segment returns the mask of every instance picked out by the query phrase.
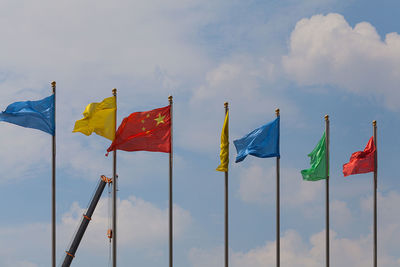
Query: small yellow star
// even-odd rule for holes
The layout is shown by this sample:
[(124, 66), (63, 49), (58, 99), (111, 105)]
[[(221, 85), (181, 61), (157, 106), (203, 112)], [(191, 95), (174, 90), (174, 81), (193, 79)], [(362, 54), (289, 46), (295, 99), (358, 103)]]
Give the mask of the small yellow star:
[(149, 118), (150, 116), (148, 113), (146, 117)]
[(144, 123), (145, 121), (146, 120), (141, 120), (141, 123)]
[(163, 116), (162, 117), (160, 113), (159, 113), (157, 118), (153, 120), (157, 121), (156, 127), (157, 126), (161, 123), (166, 123), (164, 121), (165, 115)]
[(144, 127), (142, 127), (142, 130), (145, 131), (147, 129)]

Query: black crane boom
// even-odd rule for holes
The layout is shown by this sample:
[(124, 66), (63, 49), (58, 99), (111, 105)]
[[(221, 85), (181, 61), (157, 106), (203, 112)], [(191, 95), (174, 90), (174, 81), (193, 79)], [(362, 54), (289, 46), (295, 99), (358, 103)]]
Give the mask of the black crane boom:
[(111, 179), (101, 175), (101, 179), (99, 183), (96, 191), (94, 195), (87, 210), (86, 214), (84, 214), (80, 225), (77, 231), (68, 251), (66, 251), (66, 255), (63, 262), (62, 267), (69, 267), (74, 257), (80, 243), (89, 223), (95, 209), (107, 183), (111, 183)]

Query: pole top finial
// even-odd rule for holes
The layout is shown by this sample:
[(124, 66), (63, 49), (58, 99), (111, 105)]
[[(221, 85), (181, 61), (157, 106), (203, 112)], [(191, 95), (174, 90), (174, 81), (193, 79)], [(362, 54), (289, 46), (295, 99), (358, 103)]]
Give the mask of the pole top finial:
[(51, 84), (53, 92), (54, 94), (55, 92), (56, 86), (56, 82), (54, 81), (52, 81)]
[(329, 115), (325, 115), (324, 117), (326, 122), (327, 121), (329, 120)]
[(172, 104), (173, 100), (173, 99), (172, 95), (169, 95), (168, 98), (170, 104)]
[(377, 125), (377, 121), (375, 120), (374, 119), (372, 123), (374, 127)]
[(227, 108), (228, 108), (228, 102), (224, 102), (224, 107)]
[(113, 88), (112, 91), (113, 96), (116, 96), (117, 94), (117, 89), (115, 88)]
[(280, 109), (278, 108), (275, 109), (276, 116), (280, 116)]

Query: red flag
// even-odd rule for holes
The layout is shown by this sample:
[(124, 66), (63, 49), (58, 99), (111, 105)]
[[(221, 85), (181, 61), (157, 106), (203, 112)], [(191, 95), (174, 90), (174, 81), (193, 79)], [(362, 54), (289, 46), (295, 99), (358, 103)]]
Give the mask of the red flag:
[(350, 158), (349, 162), (343, 165), (343, 172), (344, 176), (349, 176), (349, 175), (373, 172), (375, 168), (374, 169), (375, 163), (374, 164), (375, 157), (375, 153), (376, 149), (372, 136), (369, 141), (364, 150), (365, 151), (358, 151), (352, 154)]
[(171, 153), (171, 121), (170, 106), (165, 107), (143, 112), (136, 112), (123, 119), (122, 123), (118, 128), (115, 138), (111, 145), (107, 150), (107, 152), (113, 151), (117, 149), (127, 151), (145, 151), (162, 152)]

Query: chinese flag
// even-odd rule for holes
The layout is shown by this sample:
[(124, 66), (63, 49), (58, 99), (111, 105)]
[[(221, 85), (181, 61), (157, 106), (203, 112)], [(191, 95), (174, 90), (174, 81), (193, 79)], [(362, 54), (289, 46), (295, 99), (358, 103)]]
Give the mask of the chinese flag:
[(107, 150), (107, 152), (113, 151), (117, 149), (127, 151), (145, 151), (162, 152), (171, 153), (171, 121), (170, 106), (164, 107), (144, 112), (136, 112), (123, 119), (122, 123), (118, 128), (115, 138), (111, 145)]
[(349, 162), (343, 165), (343, 172), (344, 176), (349, 176), (349, 175), (365, 173), (372, 172), (376, 169), (374, 168), (375, 164), (374, 162), (375, 158), (375, 153), (376, 149), (372, 136), (369, 141), (364, 150), (365, 151), (358, 151), (353, 153), (350, 158)]

